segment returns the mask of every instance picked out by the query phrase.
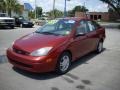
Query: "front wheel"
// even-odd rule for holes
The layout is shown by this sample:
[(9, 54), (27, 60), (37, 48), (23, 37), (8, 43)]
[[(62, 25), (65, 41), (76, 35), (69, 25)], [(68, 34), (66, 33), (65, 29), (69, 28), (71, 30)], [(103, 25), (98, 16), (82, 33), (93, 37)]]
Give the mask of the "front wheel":
[(57, 63), (56, 70), (58, 74), (63, 74), (69, 71), (71, 63), (71, 56), (68, 52), (64, 52), (60, 57)]
[(23, 24), (20, 24), (20, 27), (23, 28)]
[(10, 26), (11, 29), (14, 29), (14, 26)]

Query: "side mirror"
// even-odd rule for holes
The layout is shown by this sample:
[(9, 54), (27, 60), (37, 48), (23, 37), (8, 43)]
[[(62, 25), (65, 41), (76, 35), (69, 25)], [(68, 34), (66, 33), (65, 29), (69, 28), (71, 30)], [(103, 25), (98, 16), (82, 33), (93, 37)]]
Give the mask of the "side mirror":
[(85, 36), (86, 34), (81, 32), (79, 33), (78, 34), (77, 32), (76, 37), (81, 36)]

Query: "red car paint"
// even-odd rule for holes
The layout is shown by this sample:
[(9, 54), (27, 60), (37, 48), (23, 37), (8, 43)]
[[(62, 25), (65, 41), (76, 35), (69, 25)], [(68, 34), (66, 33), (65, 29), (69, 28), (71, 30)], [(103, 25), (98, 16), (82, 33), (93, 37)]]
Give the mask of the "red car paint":
[[(14, 66), (22, 69), (25, 70), (32, 72), (45, 72), (54, 71), (56, 67), (57, 61), (62, 52), (67, 51), (69, 51), (72, 55), (72, 61), (74, 61), (78, 58), (90, 52), (95, 50), (100, 39), (104, 41), (105, 37), (105, 29), (102, 27), (94, 31), (90, 32), (85, 35), (77, 37), (75, 36), (76, 30), (76, 29), (78, 26), (78, 22), (82, 20), (87, 20), (89, 19), (81, 18), (68, 18), (66, 19), (71, 19), (76, 21), (75, 25), (73, 29), (69, 35), (65, 36), (46, 35), (36, 33), (32, 33), (21, 38), (15, 41), (14, 45), (10, 48), (8, 48), (7, 52), (7, 56), (9, 60), (10, 63), (14, 65)], [(51, 46), (53, 47), (46, 56), (34, 56), (28, 55), (32, 52), (40, 48), (47, 47), (48, 47)], [(22, 52), (15, 52), (19, 50)]]

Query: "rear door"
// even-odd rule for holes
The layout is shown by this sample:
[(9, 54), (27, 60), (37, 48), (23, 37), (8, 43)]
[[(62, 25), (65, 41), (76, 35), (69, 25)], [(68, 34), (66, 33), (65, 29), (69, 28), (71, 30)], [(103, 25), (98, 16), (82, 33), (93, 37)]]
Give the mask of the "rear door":
[(88, 42), (90, 46), (89, 49), (90, 51), (88, 52), (95, 50), (96, 49), (96, 45), (97, 45), (99, 39), (99, 35), (97, 33), (97, 27), (94, 23), (93, 21), (88, 20), (87, 23), (89, 29), (86, 30), (88, 30), (87, 33), (88, 31), (87, 36), (89, 40), (88, 41)]

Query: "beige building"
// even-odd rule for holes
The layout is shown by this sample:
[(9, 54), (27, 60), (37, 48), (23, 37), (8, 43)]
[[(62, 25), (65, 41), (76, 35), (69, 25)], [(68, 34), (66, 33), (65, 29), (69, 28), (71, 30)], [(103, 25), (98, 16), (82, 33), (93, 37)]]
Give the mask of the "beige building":
[(86, 16), (90, 19), (94, 20), (98, 20), (109, 21), (109, 13), (107, 12), (87, 12), (86, 14), (83, 12), (76, 12), (75, 15), (75, 17), (86, 17)]
[(115, 12), (107, 13), (109, 12), (87, 12), (86, 14), (83, 12), (76, 12), (75, 15), (75, 17), (88, 17), (89, 19), (96, 20), (109, 21), (115, 21), (120, 20), (120, 16)]

